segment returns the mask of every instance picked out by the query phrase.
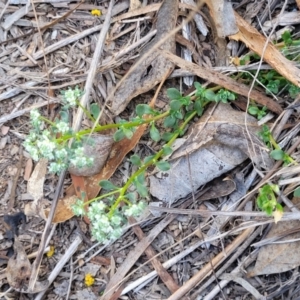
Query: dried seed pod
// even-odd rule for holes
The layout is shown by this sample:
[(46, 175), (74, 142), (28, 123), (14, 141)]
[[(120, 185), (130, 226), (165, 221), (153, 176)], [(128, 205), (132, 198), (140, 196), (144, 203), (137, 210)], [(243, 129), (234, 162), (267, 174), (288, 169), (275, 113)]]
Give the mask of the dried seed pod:
[(84, 143), (84, 154), (88, 157), (92, 157), (94, 160), (93, 165), (89, 167), (85, 167), (79, 168), (72, 165), (69, 168), (69, 172), (74, 175), (79, 176), (91, 176), (99, 173), (105, 164), (111, 150), (112, 145), (114, 141), (112, 135), (92, 134), (90, 138), (92, 139), (92, 143)]

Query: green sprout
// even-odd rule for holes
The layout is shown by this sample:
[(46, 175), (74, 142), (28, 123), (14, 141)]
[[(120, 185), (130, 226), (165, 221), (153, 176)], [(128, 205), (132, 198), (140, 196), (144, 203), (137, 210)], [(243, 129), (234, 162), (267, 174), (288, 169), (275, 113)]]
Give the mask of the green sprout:
[(267, 184), (260, 188), (259, 190), (259, 194), (257, 198), (257, 203), (258, 207), (268, 215), (272, 215), (275, 211), (283, 212), (283, 209), (280, 203), (277, 202), (277, 199), (275, 194), (279, 194), (279, 189), (278, 185), (271, 184)]

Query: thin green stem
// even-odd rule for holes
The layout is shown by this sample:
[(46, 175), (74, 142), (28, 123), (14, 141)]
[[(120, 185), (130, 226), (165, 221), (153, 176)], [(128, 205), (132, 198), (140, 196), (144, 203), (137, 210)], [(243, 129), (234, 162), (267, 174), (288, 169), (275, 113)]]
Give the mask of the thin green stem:
[(95, 198), (91, 199), (90, 200), (85, 202), (84, 205), (88, 205), (93, 202), (99, 200), (103, 199), (120, 192), (121, 189), (116, 189), (118, 190), (115, 190), (100, 196)]
[[(102, 125), (97, 125), (94, 131), (94, 132), (98, 132), (110, 129), (116, 129), (122, 126), (125, 128), (130, 128), (139, 126), (145, 124), (151, 123), (152, 121), (156, 121), (160, 119), (164, 118), (170, 114), (170, 110), (166, 112), (161, 114), (157, 116), (147, 119), (143, 119), (136, 121), (128, 122), (123, 124), (121, 123)], [(61, 143), (62, 142), (70, 139), (75, 138), (77, 139), (89, 134), (92, 132), (92, 129), (86, 129), (79, 131), (75, 134), (68, 134), (64, 135), (61, 137), (56, 139), (57, 143)]]
[[(164, 150), (162, 148), (151, 160), (143, 165), (133, 174), (130, 177), (127, 181), (125, 185), (120, 189), (120, 193), (114, 204), (112, 206), (108, 213), (109, 217), (111, 217), (118, 206), (123, 200), (125, 194), (127, 190), (136, 178), (141, 174), (151, 165), (155, 164), (158, 160), (163, 154)], [(173, 137), (170, 140), (166, 145), (170, 147), (179, 135), (180, 133), (195, 116), (196, 116), (197, 112), (195, 110), (181, 125), (178, 130), (174, 133)]]

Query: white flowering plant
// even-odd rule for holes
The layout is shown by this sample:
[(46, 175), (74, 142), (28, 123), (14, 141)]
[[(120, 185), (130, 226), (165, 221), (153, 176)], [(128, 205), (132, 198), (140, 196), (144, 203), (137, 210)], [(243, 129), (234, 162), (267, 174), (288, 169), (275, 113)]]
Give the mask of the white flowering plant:
[[(156, 143), (165, 140), (160, 151), (143, 159), (136, 155), (131, 155), (130, 162), (138, 168), (122, 187), (117, 187), (109, 181), (101, 181), (100, 185), (107, 193), (85, 202), (79, 198), (73, 207), (74, 213), (79, 216), (87, 216), (91, 222), (92, 228), (92, 234), (97, 241), (105, 242), (109, 240), (118, 238), (122, 232), (122, 227), (126, 222), (126, 217), (140, 215), (147, 204), (140, 199), (147, 199), (148, 191), (146, 186), (145, 173), (149, 166), (154, 165), (164, 172), (170, 168), (169, 163), (161, 158), (172, 153), (171, 145), (177, 137), (184, 134), (189, 122), (196, 116), (201, 116), (206, 105), (213, 101), (220, 101), (235, 100), (235, 94), (221, 89), (216, 95), (212, 90), (202, 87), (199, 83), (195, 83), (196, 90), (194, 96), (184, 96), (177, 90), (172, 88), (167, 91), (170, 101), (170, 109), (164, 112), (160, 112), (145, 104), (139, 104), (136, 108), (136, 117), (129, 121), (122, 120), (116, 124), (101, 125), (97, 124), (94, 129), (90, 128), (74, 132), (69, 124), (69, 110), (80, 106), (91, 121), (95, 122), (100, 112), (99, 106), (95, 104), (90, 104), (90, 112), (82, 107), (79, 101), (83, 93), (77, 86), (62, 92), (62, 109), (59, 115), (53, 122), (42, 116), (38, 110), (31, 110), (30, 117), (32, 128), (23, 145), (32, 158), (37, 161), (41, 158), (46, 158), (49, 162), (49, 172), (58, 173), (72, 165), (80, 168), (93, 165), (93, 159), (84, 154), (84, 144), (87, 140), (87, 136), (94, 132), (98, 132), (109, 129), (116, 129), (113, 140), (118, 141), (124, 138), (130, 139), (133, 135), (135, 128), (143, 124), (149, 124), (149, 135)], [(161, 134), (154, 123), (160, 119), (164, 119), (165, 132)], [(85, 205), (89, 205), (89, 209), (85, 210)], [(136, 192), (128, 192), (129, 188)]]

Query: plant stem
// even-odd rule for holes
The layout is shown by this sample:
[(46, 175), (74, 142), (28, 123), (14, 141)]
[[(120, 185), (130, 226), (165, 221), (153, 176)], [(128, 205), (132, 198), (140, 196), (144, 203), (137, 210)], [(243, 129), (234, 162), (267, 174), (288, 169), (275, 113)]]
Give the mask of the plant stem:
[[(113, 213), (123, 199), (126, 192), (129, 187), (133, 182), (135, 178), (136, 178), (146, 170), (150, 165), (155, 164), (158, 160), (163, 154), (164, 149), (161, 149), (151, 160), (143, 165), (133, 174), (131, 176), (127, 181), (125, 185), (120, 189), (120, 193), (114, 204), (112, 206), (108, 214), (110, 218), (113, 214)], [(181, 125), (178, 130), (174, 133), (173, 137), (170, 140), (166, 145), (170, 147), (179, 135), (180, 133), (195, 116), (196, 116), (197, 112), (195, 110)]]

